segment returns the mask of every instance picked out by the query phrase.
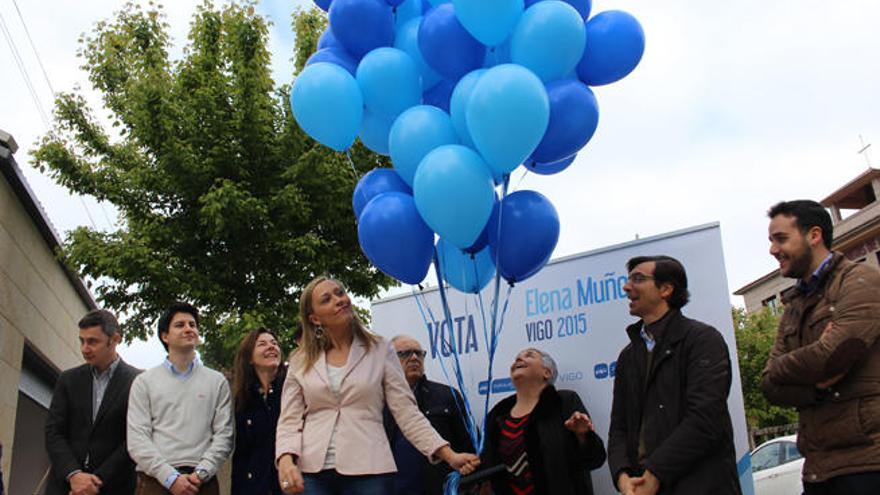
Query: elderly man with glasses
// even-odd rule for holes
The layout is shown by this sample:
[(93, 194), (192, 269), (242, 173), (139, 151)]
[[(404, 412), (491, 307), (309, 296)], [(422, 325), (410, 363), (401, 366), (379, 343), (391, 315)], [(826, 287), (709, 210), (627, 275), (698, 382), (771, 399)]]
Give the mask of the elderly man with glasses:
[[(450, 442), (450, 447), (457, 452), (474, 452), (460, 408), (463, 404), (461, 394), (447, 385), (428, 380), (425, 375), (424, 364), (426, 353), (414, 338), (404, 335), (392, 338), (392, 343), (400, 361), (406, 379), (412, 389), (419, 408), (440, 436)], [(410, 444), (402, 434), (387, 408), (384, 417), (384, 424), (397, 468), (394, 495), (441, 495), (446, 475), (451, 471), (444, 463), (431, 465), (424, 456)]]

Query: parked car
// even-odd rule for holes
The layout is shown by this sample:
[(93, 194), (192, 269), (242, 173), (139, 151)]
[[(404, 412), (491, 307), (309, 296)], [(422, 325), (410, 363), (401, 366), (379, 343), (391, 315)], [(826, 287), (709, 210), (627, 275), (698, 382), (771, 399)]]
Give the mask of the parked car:
[(774, 439), (764, 443), (751, 452), (751, 461), (755, 491), (755, 495), (799, 495), (803, 494), (802, 478), (801, 474), (804, 460), (797, 448), (796, 441), (796, 435), (791, 435)]

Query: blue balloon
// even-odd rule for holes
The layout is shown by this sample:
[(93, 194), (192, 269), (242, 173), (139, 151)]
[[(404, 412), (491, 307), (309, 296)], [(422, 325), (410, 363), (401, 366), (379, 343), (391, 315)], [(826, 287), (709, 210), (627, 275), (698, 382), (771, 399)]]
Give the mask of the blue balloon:
[(485, 56), (485, 46), (475, 39), (462, 25), (456, 16), (455, 7), (450, 3), (445, 3), (435, 7), (425, 15), (420, 26), (418, 36), (419, 47), (427, 64), (445, 78), (455, 81), (470, 71), (481, 67)]
[[(395, 28), (397, 32), (397, 37), (399, 37), (401, 28), (414, 18), (421, 17), (423, 13), (423, 9), (422, 0), (406, 0), (396, 7), (393, 12), (394, 16)], [(399, 47), (395, 41), (395, 46)]]
[[(484, 249), (489, 244), (489, 235), (488, 231), (491, 221), (488, 221), (480, 235), (472, 245), (463, 249), (464, 252), (470, 254), (474, 254)], [(493, 206), (491, 215), (497, 216), (500, 206), (500, 202), (496, 196)]]
[(464, 248), (471, 246), (478, 238), (489, 220), (495, 200), (494, 182), (487, 166), (481, 157), (472, 149), (459, 145), (445, 145), (432, 150), (421, 162), (414, 177), (413, 194), (417, 208), (423, 219), (438, 235), (457, 247)]
[(509, 195), (501, 201), (500, 215), (490, 218), (490, 252), (502, 277), (510, 283), (518, 283), (537, 273), (549, 260), (558, 241), (560, 230), (559, 218), (555, 209), (546, 197), (534, 191), (520, 190)]
[(363, 176), (359, 181), (353, 192), (352, 203), (356, 218), (359, 218), (364, 208), (372, 199), (381, 194), (394, 191), (412, 195), (412, 190), (399, 176), (394, 170), (386, 168), (375, 168)]
[(407, 110), (396, 119), (392, 126), (389, 136), (389, 149), (394, 168), (404, 181), (411, 186), (418, 166), (424, 157), (436, 147), (448, 144), (455, 144), (459, 142), (449, 116), (438, 108), (426, 105), (420, 105)]
[(524, 6), (523, 0), (453, 0), (457, 18), (468, 31), (472, 35), (481, 43), (488, 46), (495, 46), (507, 39), (523, 12)]
[(436, 248), (444, 280), (458, 290), (465, 293), (476, 294), (487, 285), (495, 276), (495, 266), (487, 247), (475, 254), (468, 254), (441, 238), (437, 243)]
[(321, 49), (312, 54), (306, 62), (306, 66), (321, 62), (334, 64), (343, 68), (353, 76), (355, 75), (359, 63), (340, 47), (338, 48), (327, 48)]
[(362, 57), (375, 48), (392, 45), (394, 40), (394, 21), (391, 7), (383, 0), (334, 0), (330, 8), (329, 15), (330, 24), (334, 37), (344, 46), (347, 51), (357, 57)]
[[(588, 20), (591, 9), (592, 4), (592, 0), (562, 0), (565, 2), (574, 7), (578, 12), (581, 16), (584, 21)], [(545, 0), (525, 0), (525, 8), (527, 9), (531, 6), (536, 3)]]
[(547, 84), (547, 91), (550, 103), (550, 115), (549, 124), (543, 138), (533, 153), (530, 158), (536, 162), (547, 163), (555, 162), (572, 155), (584, 147), (593, 135), (598, 125), (599, 111), (596, 99), (592, 91), (588, 87), (578, 80), (563, 80)]
[(314, 0), (314, 3), (320, 8), (326, 12), (327, 11), (328, 11), (330, 7), (333, 0)]
[(575, 154), (555, 162), (547, 163), (540, 163), (530, 160), (526, 163), (526, 168), (531, 172), (541, 175), (552, 175), (560, 172), (568, 168), (574, 161), (577, 155)]
[(322, 34), (319, 38), (317, 45), (317, 51), (325, 48), (337, 48), (344, 49), (339, 41), (333, 35), (332, 30), (329, 26)]
[(405, 0), (386, 0), (389, 5), (393, 7), (397, 7)]
[(510, 40), (509, 38), (497, 46), (491, 47), (486, 50), (486, 54), (484, 58), (483, 67), (490, 68), (499, 65), (511, 63), (510, 46)]
[(368, 110), (365, 110), (362, 124), (358, 135), (364, 145), (369, 149), (377, 153), (385, 156), (389, 155), (389, 150), (388, 143), (390, 130), (393, 120), (376, 114)]
[(382, 47), (371, 51), (363, 59), (357, 69), (356, 78), (362, 92), (366, 108), (376, 114), (391, 119), (395, 118), (406, 109), (419, 103), (421, 99), (421, 87), (420, 76), (416, 64), (404, 51), (389, 47)]
[(588, 42), (582, 58), (577, 66), (578, 77), (585, 83), (591, 86), (610, 84), (621, 79), (633, 71), (640, 61), (645, 50), (645, 37), (643, 29), (636, 18), (624, 11), (608, 11), (598, 14), (588, 21), (586, 25)]
[(342, 151), (351, 146), (360, 128), (363, 116), (363, 100), (356, 81), (345, 69), (331, 63), (319, 62), (304, 68), (295, 81), (291, 92), (290, 101), (293, 114), (300, 127), (313, 138), (323, 144), (338, 151)]
[(422, 85), (423, 91), (433, 87), (442, 80), (441, 76), (426, 63), (419, 48), (418, 41), (418, 36), (419, 28), (422, 18), (420, 15), (411, 19), (401, 26), (398, 30), (394, 46), (410, 55), (418, 68), (422, 79)]
[(449, 113), (450, 109), (451, 97), (455, 87), (455, 83), (448, 80), (442, 80), (437, 84), (423, 93), (423, 104), (434, 106), (443, 110), (444, 112)]
[(456, 85), (452, 93), (450, 101), (450, 113), (453, 125), (462, 143), (469, 147), (474, 148), (474, 144), (467, 127), (466, 116), (467, 106), (472, 92), (480, 78), (486, 71), (486, 69), (477, 69), (464, 76)]
[(418, 284), (425, 278), (433, 257), (433, 247), (434, 235), (418, 214), (412, 196), (401, 192), (392, 191), (374, 197), (363, 210), (358, 222), (358, 237), (362, 250), (372, 264), (385, 273), (405, 283)]
[(443, 4), (449, 3), (453, 0), (426, 0), (427, 3), (432, 7), (436, 7)]
[(543, 84), (533, 73), (519, 65), (506, 64), (490, 68), (482, 75), (471, 93), (466, 112), (467, 127), (477, 149), (492, 169), (494, 175), (508, 174), (523, 162), (534, 150), (543, 137), (549, 121), (549, 100)]
[(572, 6), (558, 0), (544, 0), (534, 5), (524, 12), (511, 37), (511, 60), (531, 70), (545, 82), (561, 78), (575, 68), (583, 54), (586, 41), (586, 31), (583, 20)]

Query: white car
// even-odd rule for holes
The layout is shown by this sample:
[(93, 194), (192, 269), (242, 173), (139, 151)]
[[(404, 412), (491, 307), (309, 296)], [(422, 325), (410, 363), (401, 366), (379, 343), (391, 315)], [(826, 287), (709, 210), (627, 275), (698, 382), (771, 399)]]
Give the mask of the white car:
[(751, 453), (751, 461), (755, 491), (755, 495), (799, 495), (803, 494), (802, 477), (802, 471), (804, 460), (796, 445), (796, 435), (775, 438), (762, 444)]

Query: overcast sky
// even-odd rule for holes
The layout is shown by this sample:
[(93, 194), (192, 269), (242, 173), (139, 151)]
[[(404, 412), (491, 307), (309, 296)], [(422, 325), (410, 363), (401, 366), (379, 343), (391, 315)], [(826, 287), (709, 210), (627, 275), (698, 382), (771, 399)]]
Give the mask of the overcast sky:
[[(720, 221), (731, 292), (775, 268), (767, 252), (765, 212), (770, 204), (784, 199), (809, 198), (820, 200), (868, 168), (858, 136), (880, 145), (880, 77), (880, 1), (752, 0), (733, 2), (718, 0), (594, 0), (593, 12), (619, 8), (634, 14), (644, 26), (648, 45), (641, 64), (626, 80), (595, 89), (601, 113), (598, 131), (572, 167), (553, 177), (527, 175), (518, 188), (536, 189), (549, 197), (559, 212), (563, 230), (554, 257), (563, 256), (708, 222)], [(28, 165), (30, 150), (47, 129), (15, 63), (6, 38), (0, 39), (0, 128), (14, 135), (21, 148), (16, 157), (59, 234), (83, 224), (110, 229), (114, 221), (112, 207), (99, 205), (91, 198), (75, 198)], [(76, 59), (77, 37), (111, 15), (123, 2), (103, 0), (16, 0), (55, 91), (69, 91), (79, 84), (94, 104), (99, 103)], [(289, 17), (295, 5), (310, 5), (310, 1), (264, 1), (257, 9), (272, 19), (271, 46), (276, 84), (290, 82), (293, 41)], [(52, 94), (29, 44), (13, 0), (0, 0), (0, 15), (13, 38), (44, 112), (51, 114)], [(188, 25), (197, 2), (176, 0), (165, 5), (177, 55), (185, 42)], [(160, 346), (155, 340), (135, 346), (130, 359), (143, 366), (153, 365)]]

